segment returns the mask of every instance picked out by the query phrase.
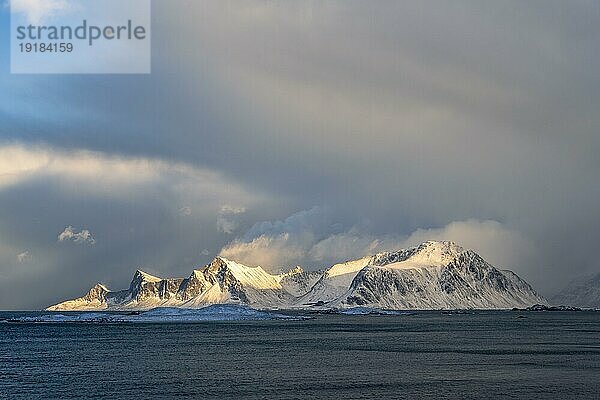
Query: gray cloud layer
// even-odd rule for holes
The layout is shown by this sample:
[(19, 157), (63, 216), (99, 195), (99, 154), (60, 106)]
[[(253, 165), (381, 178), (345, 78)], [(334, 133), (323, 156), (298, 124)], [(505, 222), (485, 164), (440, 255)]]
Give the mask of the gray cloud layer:
[[(428, 238), (456, 237), (500, 264), (515, 269), (543, 291), (551, 292), (571, 276), (600, 270), (599, 260), (589, 255), (600, 233), (598, 169), (600, 89), (599, 21), (600, 5), (596, 2), (359, 2), (248, 2), (175, 0), (155, 3), (153, 76), (0, 76), (0, 133), (5, 150), (17, 141), (25, 159), (0, 164), (0, 308), (39, 307), (52, 300), (74, 294), (101, 279), (114, 286), (125, 286), (131, 272), (140, 264), (161, 275), (181, 274), (220, 251), (273, 264), (300, 263), (315, 266), (355, 255), (356, 249), (375, 250)], [(91, 230), (98, 243), (94, 246), (56, 246), (56, 234), (70, 224)], [(110, 178), (96, 172), (94, 184), (82, 185), (91, 175), (77, 175), (77, 167), (89, 157), (104, 168), (113, 168)], [(44, 171), (28, 163), (44, 154), (59, 160)], [(250, 251), (268, 242), (276, 252)], [(17, 264), (18, 254), (34, 254), (29, 262)], [(239, 213), (224, 212), (223, 207), (246, 210)], [(121, 161), (128, 167), (119, 175)]]

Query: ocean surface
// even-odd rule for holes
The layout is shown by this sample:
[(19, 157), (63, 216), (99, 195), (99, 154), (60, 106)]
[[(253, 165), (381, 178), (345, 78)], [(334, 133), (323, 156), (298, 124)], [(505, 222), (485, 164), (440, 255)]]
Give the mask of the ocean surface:
[[(245, 321), (145, 324), (60, 323), (44, 324), (0, 322), (0, 399), (385, 399), (600, 399), (600, 312), (517, 312), (499, 311), (464, 314), (435, 312), (418, 312), (413, 315), (313, 315), (314, 319), (299, 321)], [(0, 320), (26, 315), (40, 315), (33, 313), (0, 313)]]

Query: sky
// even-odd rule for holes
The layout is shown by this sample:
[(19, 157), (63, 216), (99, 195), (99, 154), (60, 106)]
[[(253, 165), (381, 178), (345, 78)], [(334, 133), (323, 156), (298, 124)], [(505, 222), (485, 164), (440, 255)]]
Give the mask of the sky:
[(427, 240), (452, 240), (476, 251), (498, 268), (514, 270), (544, 295), (552, 295), (574, 278), (600, 271), (600, 220), (598, 172), (600, 168), (600, 3), (593, 1), (308, 1), (155, 0), (152, 12), (152, 74), (143, 75), (10, 75), (9, 35), (9, 9), (0, 6), (0, 309), (38, 309), (82, 294), (99, 281), (114, 289), (126, 288), (136, 268), (161, 276), (186, 276), (219, 254), (250, 265), (260, 265), (273, 272), (300, 265), (307, 269), (321, 269), (340, 261), (417, 244)]

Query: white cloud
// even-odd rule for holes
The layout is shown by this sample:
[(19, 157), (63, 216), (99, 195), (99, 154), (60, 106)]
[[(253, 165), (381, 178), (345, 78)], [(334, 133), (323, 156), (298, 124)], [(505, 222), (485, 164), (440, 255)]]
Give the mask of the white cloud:
[(219, 231), (227, 234), (231, 234), (235, 231), (237, 227), (237, 223), (234, 221), (226, 218), (222, 216), (218, 216), (216, 223), (218, 232)]
[(264, 267), (274, 267), (292, 264), (292, 260), (300, 259), (306, 256), (306, 248), (299, 240), (288, 233), (283, 233), (274, 236), (268, 235), (262, 235), (247, 242), (236, 240), (226, 246), (221, 250), (220, 255), (250, 265), (260, 265)]
[(227, 205), (223, 205), (220, 211), (216, 221), (218, 231), (228, 234), (232, 234), (238, 227), (238, 221), (234, 217), (237, 215), (242, 214), (246, 211), (245, 207)]
[(220, 251), (221, 255), (244, 263), (269, 267), (287, 266), (300, 264), (326, 267), (334, 263), (354, 259), (384, 251), (396, 250), (416, 245), (429, 240), (450, 240), (477, 252), (497, 267), (519, 267), (519, 263), (530, 258), (533, 249), (532, 243), (518, 232), (509, 229), (499, 222), (472, 220), (452, 222), (441, 228), (416, 230), (409, 235), (373, 235), (359, 224), (341, 232), (330, 232), (336, 225), (331, 225), (327, 211), (320, 208), (310, 210), (299, 212), (281, 221), (271, 221), (257, 224), (242, 237), (231, 242)]
[(308, 253), (309, 259), (317, 261), (328, 261), (337, 262), (360, 258), (364, 256), (390, 250), (399, 249), (403, 247), (402, 241), (399, 237), (392, 235), (375, 236), (361, 231), (359, 227), (354, 227), (346, 232), (332, 235), (312, 245)]
[(326, 224), (321, 223), (327, 219), (326, 213), (323, 209), (317, 207), (296, 213), (283, 220), (275, 221), (267, 221), (255, 224), (244, 236), (233, 241), (221, 250), (220, 255), (229, 258), (252, 265), (261, 265), (267, 267), (273, 267), (294, 264), (306, 260), (309, 249), (319, 239), (315, 236), (326, 231)]
[(71, 226), (67, 226), (63, 232), (58, 235), (58, 241), (60, 242), (71, 241), (78, 244), (84, 244), (95, 245), (96, 241), (89, 230), (82, 230), (78, 232)]
[(10, 0), (11, 13), (20, 13), (25, 15), (29, 23), (37, 25), (47, 19), (70, 10), (72, 5), (72, 2), (65, 0)]
[(31, 253), (28, 251), (26, 251), (17, 255), (17, 263), (22, 264), (28, 263), (32, 261), (33, 258)]
[(244, 213), (247, 209), (244, 207), (239, 206), (223, 205), (221, 208), (221, 214), (226, 215), (235, 215)]
[(185, 205), (178, 210), (181, 216), (190, 216), (193, 210), (206, 211), (209, 204), (212, 213), (238, 214), (244, 211), (246, 207), (220, 207), (224, 202), (242, 198), (245, 205), (266, 201), (265, 196), (252, 193), (219, 172), (185, 163), (171, 162), (156, 158), (131, 157), (115, 156), (104, 153), (81, 150), (65, 151), (47, 147), (16, 144), (0, 146), (0, 191), (35, 180), (60, 179), (60, 188), (76, 196), (89, 195), (130, 199), (132, 193), (164, 186), (162, 190), (169, 190)]
[(180, 216), (190, 216), (192, 215), (192, 211), (191, 207), (187, 206), (185, 206), (180, 208), (179, 208), (178, 212)]
[(86, 151), (62, 151), (38, 146), (6, 145), (0, 147), (0, 189), (11, 186), (39, 177), (51, 177), (56, 176), (69, 181), (80, 183), (87, 183), (91, 187), (96, 186), (99, 191), (108, 186), (119, 186), (129, 184), (133, 182), (147, 182), (156, 179), (161, 171), (169, 168), (168, 164), (159, 161), (140, 158), (125, 158), (110, 156), (102, 153)]
[(360, 232), (360, 227), (355, 227), (345, 232), (340, 232), (340, 226), (333, 223), (332, 218), (328, 209), (319, 207), (298, 212), (282, 220), (257, 223), (241, 237), (233, 241), (223, 248), (220, 253), (225, 257), (249, 264), (273, 267), (314, 264), (322, 266), (332, 262), (360, 256), (370, 252), (379, 251), (385, 243)]

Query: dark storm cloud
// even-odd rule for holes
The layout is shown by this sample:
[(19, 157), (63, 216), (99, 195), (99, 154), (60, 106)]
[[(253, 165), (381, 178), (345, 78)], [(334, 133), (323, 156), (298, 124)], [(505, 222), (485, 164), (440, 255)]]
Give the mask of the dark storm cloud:
[[(575, 274), (598, 271), (600, 264), (589, 252), (600, 234), (599, 187), (595, 183), (599, 166), (600, 52), (600, 7), (597, 2), (386, 2), (278, 2), (174, 1), (155, 3), (152, 76), (0, 76), (0, 136), (8, 142), (16, 140), (26, 146), (42, 142), (61, 149), (91, 149), (109, 154), (181, 162), (219, 172), (224, 182), (243, 182), (248, 191), (263, 196), (269, 205), (229, 204), (233, 196), (223, 196), (204, 210), (191, 193), (187, 198), (161, 199), (159, 193), (172, 193), (177, 184), (168, 180), (136, 187), (131, 199), (70, 190), (65, 214), (51, 215), (52, 205), (65, 202), (59, 181), (48, 180), (0, 188), (1, 229), (5, 258), (16, 264), (17, 255), (29, 250), (34, 264), (48, 251), (57, 258), (70, 256), (30, 244), (56, 237), (67, 225), (88, 226), (99, 242), (93, 249), (73, 249), (82, 259), (73, 255), (43, 271), (73, 270), (85, 260), (94, 272), (125, 265), (128, 273), (105, 278), (96, 273), (93, 278), (126, 281), (131, 264), (160, 265), (157, 272), (184, 273), (181, 258), (197, 256), (190, 249), (217, 251), (238, 236), (239, 245), (271, 233), (241, 236), (255, 223), (280, 220), (319, 204), (327, 207), (331, 223), (340, 225), (334, 233), (330, 224), (308, 228), (317, 242), (302, 241), (306, 262), (314, 264), (323, 254), (309, 251), (323, 240), (337, 256), (344, 238), (361, 238), (366, 247), (379, 237), (402, 243), (418, 228), (441, 229), (444, 234), (457, 234), (449, 228), (454, 221), (498, 221), (489, 232), (509, 232), (529, 247), (510, 266), (547, 292)], [(184, 228), (164, 210), (187, 208), (193, 217), (202, 208), (202, 223)], [(233, 224), (216, 223), (223, 205), (247, 207)], [(74, 295), (80, 275), (71, 284), (50, 289), (39, 305), (53, 293)], [(479, 222), (463, 223), (459, 237), (471, 238), (482, 229)], [(102, 250), (102, 236), (112, 236), (115, 251)], [(16, 307), (29, 296), (14, 293), (10, 305)], [(130, 228), (146, 234), (132, 236), (124, 233), (124, 219)], [(33, 208), (40, 223), (27, 222)]]

